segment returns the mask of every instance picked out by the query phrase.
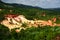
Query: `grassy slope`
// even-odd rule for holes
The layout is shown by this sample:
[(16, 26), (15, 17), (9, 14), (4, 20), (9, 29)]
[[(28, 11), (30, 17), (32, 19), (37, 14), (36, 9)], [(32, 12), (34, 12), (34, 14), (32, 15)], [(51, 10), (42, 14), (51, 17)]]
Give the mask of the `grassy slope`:
[[(3, 40), (49, 40), (54, 39), (55, 36), (60, 33), (60, 27), (51, 27), (47, 26), (42, 28), (31, 28), (26, 30), (22, 30), (20, 33), (16, 33), (13, 29), (12, 32), (9, 32), (8, 28), (7, 28), (2, 25), (0, 25), (0, 33), (1, 31), (0, 35), (0, 39)], [(41, 9), (29, 7), (20, 6), (20, 7), (15, 6), (13, 7), (6, 7), (2, 4), (1, 3), (0, 8), (5, 9), (1, 11), (0, 12), (0, 20), (4, 19), (4, 16), (2, 15), (8, 14), (12, 14), (10, 13), (17, 14), (21, 14), (25, 16), (26, 16), (27, 19), (32, 19), (36, 18), (37, 19), (41, 19), (46, 20), (51, 18), (55, 16), (57, 17), (57, 16), (60, 12), (58, 12), (50, 10)], [(40, 16), (44, 13), (46, 14), (45, 18), (44, 16)], [(10, 12), (9, 11), (10, 9), (14, 11)]]
[(26, 29), (27, 30), (23, 30), (23, 29), (18, 33), (15, 32), (15, 29), (12, 30), (12, 32), (9, 32), (8, 28), (7, 28), (2, 25), (0, 25), (0, 39), (3, 40), (52, 40), (53, 39), (54, 40), (58, 33), (59, 35), (60, 33), (60, 27), (55, 26), (57, 27), (52, 27), (48, 26), (35, 28), (34, 27)]

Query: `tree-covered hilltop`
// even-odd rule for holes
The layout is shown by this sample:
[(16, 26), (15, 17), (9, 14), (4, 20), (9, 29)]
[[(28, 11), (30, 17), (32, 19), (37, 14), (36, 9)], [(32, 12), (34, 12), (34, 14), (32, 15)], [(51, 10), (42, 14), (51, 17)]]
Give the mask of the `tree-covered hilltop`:
[[(60, 20), (59, 18), (60, 16), (60, 9), (59, 11), (57, 7), (56, 11), (55, 9), (44, 9), (42, 8), (29, 6), (21, 4), (11, 3), (5, 3), (1, 1), (0, 2), (0, 17), (1, 19), (0, 20), (4, 19), (4, 15), (7, 14), (16, 14), (23, 15), (28, 19), (32, 20), (33, 19), (38, 19), (47, 20), (52, 18), (55, 17), (59, 20)], [(57, 12), (57, 10), (58, 10), (58, 11)], [(2, 18), (2, 16), (3, 16), (3, 17)], [(58, 21), (57, 20), (57, 22), (58, 22)]]
[[(4, 19), (4, 15), (7, 14), (16, 14), (23, 15), (28, 19), (32, 20), (35, 19), (39, 19), (46, 20), (51, 19), (55, 17), (56, 17), (58, 21), (56, 22), (59, 23), (60, 19), (60, 8), (53, 9), (55, 8), (51, 9), (44, 9), (42, 8), (29, 6), (21, 4), (11, 3), (5, 3), (0, 0), (0, 20)], [(3, 17), (2, 18), (2, 16), (3, 16)]]

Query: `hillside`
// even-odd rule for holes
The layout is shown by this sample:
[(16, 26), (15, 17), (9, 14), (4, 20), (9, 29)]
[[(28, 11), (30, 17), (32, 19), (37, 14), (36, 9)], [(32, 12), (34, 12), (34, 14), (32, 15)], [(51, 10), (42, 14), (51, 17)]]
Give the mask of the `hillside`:
[[(29, 6), (21, 4), (11, 3), (13, 4), (9, 3), (5, 3), (1, 1), (0, 2), (0, 8), (4, 9), (2, 11), (4, 12), (0, 12), (1, 13), (5, 14), (3, 13), (7, 14), (8, 13), (13, 13), (13, 14), (17, 13), (18, 14), (22, 14), (26, 16), (26, 18), (31, 19), (31, 17), (34, 18), (32, 17), (39, 19), (41, 19), (37, 16), (40, 16), (45, 13), (45, 14), (50, 16), (53, 15), (59, 15), (60, 13), (59, 11), (57, 11), (49, 9), (44, 9), (42, 8)], [(9, 12), (9, 10), (12, 10), (12, 12)], [(57, 10), (58, 10), (58, 9), (57, 8)]]
[[(0, 0), (0, 22), (1, 24), (0, 24), (0, 40), (58, 40), (59, 39), (60, 40), (60, 8), (56, 8), (56, 9), (54, 8), (53, 9), (44, 9), (39, 7), (33, 7), (33, 6), (23, 5), (23, 4), (16, 4), (16, 3), (5, 3)], [(19, 22), (17, 22), (17, 19), (15, 19), (14, 18), (12, 19), (12, 18), (10, 18), (10, 17), (13, 17), (11, 16), (12, 13), (13, 15), (23, 15), (23, 18), (21, 18), (21, 16), (19, 16), (19, 18), (21, 18), (21, 19), (19, 19)], [(35, 27), (36, 25), (34, 25), (32, 24), (32, 21), (35, 24), (41, 23), (41, 21), (43, 21), (41, 25), (39, 24), (39, 25), (37, 25), (37, 27)], [(52, 26), (50, 24), (55, 24), (55, 23), (58, 24), (58, 26), (55, 25), (55, 26)], [(27, 26), (27, 25), (30, 25), (29, 23), (31, 23), (31, 27)], [(20, 22), (21, 20), (22, 19), (22, 22)], [(8, 17), (5, 16), (8, 15)], [(8, 19), (8, 17), (11, 19)], [(43, 24), (44, 26), (41, 26)], [(26, 28), (25, 31), (24, 28)], [(26, 21), (26, 23), (24, 23)], [(21, 26), (20, 24), (22, 24)], [(21, 29), (21, 27), (23, 28)], [(17, 16), (18, 19), (18, 16)], [(25, 15), (25, 18), (24, 18)], [(39, 21), (39, 22), (36, 21)], [(10, 17), (9, 16), (10, 15)], [(9, 22), (9, 21), (11, 21)], [(16, 24), (16, 23), (18, 23)], [(19, 25), (17, 26), (17, 25)], [(24, 18), (24, 19), (23, 18)], [(27, 21), (28, 21), (28, 22)], [(37, 23), (36, 22), (37, 22)], [(5, 25), (5, 26), (4, 26)], [(32, 25), (33, 25), (33, 26)], [(27, 28), (26, 28), (27, 27)], [(28, 27), (29, 27), (29, 28)], [(19, 30), (18, 30), (19, 29)], [(20, 29), (21, 29), (21, 30)], [(10, 31), (11, 30), (11, 31)]]

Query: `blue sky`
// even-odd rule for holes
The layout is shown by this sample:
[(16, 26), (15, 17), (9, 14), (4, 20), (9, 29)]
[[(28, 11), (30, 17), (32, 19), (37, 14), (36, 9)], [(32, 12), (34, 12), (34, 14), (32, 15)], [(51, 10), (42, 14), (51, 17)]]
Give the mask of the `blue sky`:
[(42, 8), (60, 8), (60, 0), (1, 0), (7, 3), (15, 3), (28, 5), (41, 7)]

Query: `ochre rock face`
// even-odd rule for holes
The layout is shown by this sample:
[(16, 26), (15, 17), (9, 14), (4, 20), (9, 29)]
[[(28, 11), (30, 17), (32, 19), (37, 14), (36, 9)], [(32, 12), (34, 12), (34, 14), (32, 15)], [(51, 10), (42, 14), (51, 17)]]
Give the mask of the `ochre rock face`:
[[(10, 14), (9, 16), (9, 14), (4, 16), (7, 18), (1, 22), (2, 24), (3, 25), (4, 25), (10, 29), (10, 30), (16, 28), (21, 28), (22, 23), (27, 23), (28, 25), (27, 29), (28, 28), (29, 28), (33, 26), (36, 27), (38, 27), (39, 24), (40, 27), (49, 25), (50, 26), (56, 26), (58, 24), (54, 23), (53, 25), (51, 20), (46, 21), (44, 20), (37, 20), (33, 21), (35, 20), (30, 20), (26, 19), (23, 15), (14, 15)], [(10, 24), (11, 21), (12, 24)], [(8, 20), (7, 21), (7, 19), (8, 19)], [(11, 20), (10, 21), (10, 19), (11, 19)], [(59, 23), (59, 25), (60, 25), (60, 24)]]
[(56, 22), (57, 19), (55, 17), (51, 19), (53, 20), (51, 21)]
[(8, 22), (10, 21), (4, 20), (0, 23), (3, 25), (9, 28), (9, 30), (16, 28), (20, 28), (22, 24), (17, 25), (15, 24), (11, 24)]
[(12, 14), (9, 14), (5, 15), (5, 18), (9, 17), (7, 18), (13, 18), (18, 16), (19, 15)]

